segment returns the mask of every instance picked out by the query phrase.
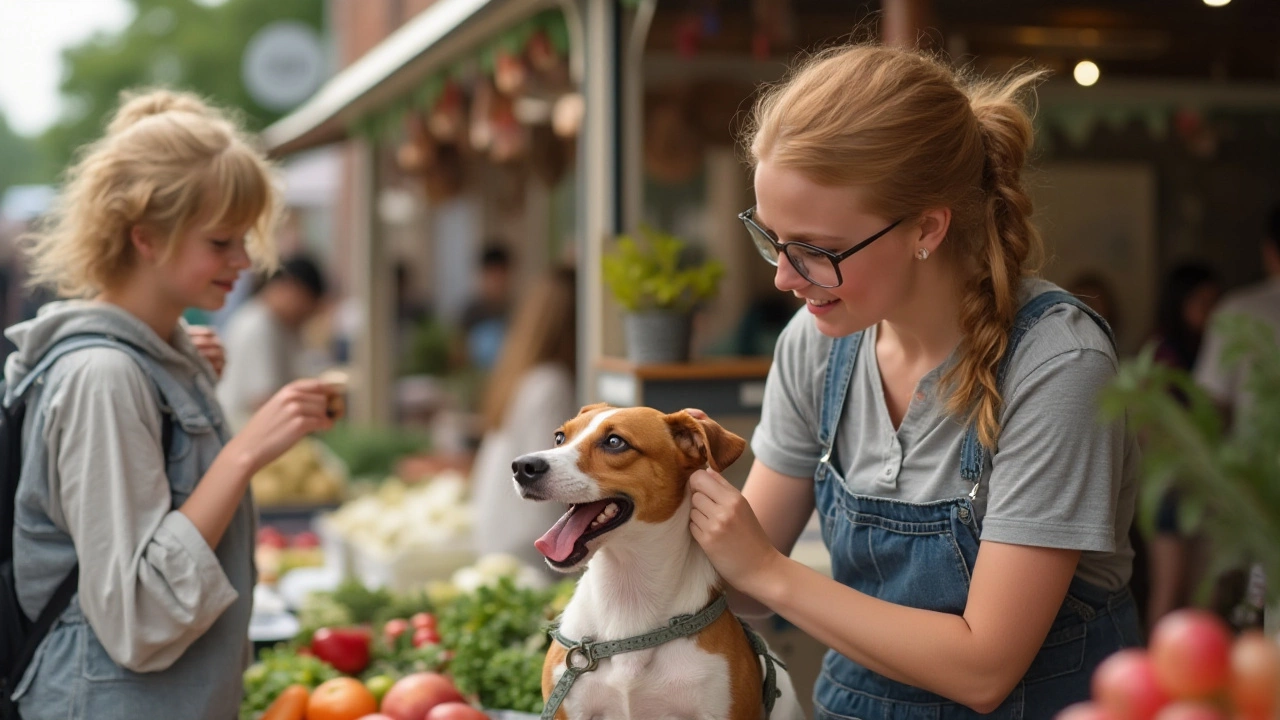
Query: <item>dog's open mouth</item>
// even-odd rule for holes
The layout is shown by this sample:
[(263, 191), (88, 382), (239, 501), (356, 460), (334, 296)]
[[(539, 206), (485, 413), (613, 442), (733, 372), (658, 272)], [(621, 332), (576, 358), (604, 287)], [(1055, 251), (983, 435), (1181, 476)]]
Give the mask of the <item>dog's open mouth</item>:
[(598, 501), (571, 505), (569, 510), (534, 544), (554, 567), (569, 568), (580, 562), (587, 553), (586, 543), (619, 527), (629, 520), (635, 506), (627, 497), (618, 496)]

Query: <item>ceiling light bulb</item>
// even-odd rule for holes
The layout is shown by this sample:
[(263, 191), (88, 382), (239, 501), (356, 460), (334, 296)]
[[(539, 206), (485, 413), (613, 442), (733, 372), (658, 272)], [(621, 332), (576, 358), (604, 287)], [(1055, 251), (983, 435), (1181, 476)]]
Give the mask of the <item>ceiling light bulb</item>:
[(1076, 64), (1073, 72), (1073, 76), (1076, 82), (1082, 86), (1092, 86), (1097, 82), (1100, 76), (1100, 69), (1094, 62), (1087, 60), (1082, 60)]
[(1203, 0), (1206, 5), (1210, 7), (1222, 7), (1227, 5), (1232, 0)]

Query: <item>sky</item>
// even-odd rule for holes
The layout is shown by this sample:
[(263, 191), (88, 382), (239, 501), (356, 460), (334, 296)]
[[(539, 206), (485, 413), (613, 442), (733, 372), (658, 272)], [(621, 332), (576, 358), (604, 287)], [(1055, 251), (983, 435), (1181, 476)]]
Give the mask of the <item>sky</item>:
[(58, 89), (62, 75), (61, 49), (78, 44), (99, 31), (114, 32), (124, 28), (132, 18), (132, 6), (125, 0), (0, 0), (0, 110), (16, 132), (28, 136), (38, 134), (58, 117), (61, 107)]

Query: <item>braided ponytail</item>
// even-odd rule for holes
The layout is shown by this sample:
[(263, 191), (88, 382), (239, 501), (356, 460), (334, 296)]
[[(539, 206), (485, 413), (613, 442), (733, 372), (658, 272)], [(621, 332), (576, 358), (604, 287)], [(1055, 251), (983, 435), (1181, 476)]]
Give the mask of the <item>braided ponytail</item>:
[(999, 362), (1006, 350), (1009, 336), (1017, 310), (1020, 281), (1041, 262), (1042, 239), (1031, 221), (1032, 203), (1021, 176), (1034, 136), (1031, 120), (1018, 101), (1020, 93), (1041, 77), (1041, 73), (1029, 73), (1002, 81), (977, 83), (968, 90), (972, 110), (986, 153), (981, 179), (980, 226), (976, 235), (975, 266), (963, 289), (959, 317), (963, 336), (958, 361), (942, 379), (952, 390), (947, 410), (977, 423), (980, 442), (993, 450), (1000, 431), (1001, 392), (996, 376)]

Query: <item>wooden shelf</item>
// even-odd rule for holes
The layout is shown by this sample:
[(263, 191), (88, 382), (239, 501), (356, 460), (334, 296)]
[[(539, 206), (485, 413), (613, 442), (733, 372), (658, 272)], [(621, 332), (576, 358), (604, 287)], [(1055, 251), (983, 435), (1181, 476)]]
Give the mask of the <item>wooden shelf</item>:
[(735, 415), (758, 415), (763, 399), (764, 385), (771, 363), (770, 357), (720, 358), (687, 363), (638, 365), (621, 358), (604, 357), (597, 364), (597, 396), (602, 400), (618, 406), (650, 406), (668, 413), (695, 406), (714, 416)]

